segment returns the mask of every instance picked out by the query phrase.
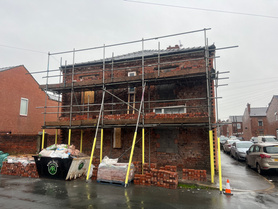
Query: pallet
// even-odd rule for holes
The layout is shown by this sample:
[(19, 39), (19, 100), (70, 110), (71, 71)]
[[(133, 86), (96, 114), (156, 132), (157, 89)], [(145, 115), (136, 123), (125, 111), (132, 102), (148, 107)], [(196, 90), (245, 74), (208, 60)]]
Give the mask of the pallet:
[(110, 185), (119, 186), (125, 186), (125, 183), (121, 181), (116, 181), (102, 180), (97, 180), (97, 183)]

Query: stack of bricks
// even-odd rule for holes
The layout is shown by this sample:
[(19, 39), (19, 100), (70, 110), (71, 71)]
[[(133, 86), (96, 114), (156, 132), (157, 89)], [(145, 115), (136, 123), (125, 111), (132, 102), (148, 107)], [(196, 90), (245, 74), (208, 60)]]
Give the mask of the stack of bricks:
[(4, 175), (11, 175), (16, 176), (27, 177), (38, 178), (39, 176), (37, 171), (36, 164), (34, 163), (30, 163), (25, 166), (21, 163), (20, 162), (16, 163), (12, 163), (4, 162), (3, 163), (1, 171), (1, 174)]
[(206, 170), (202, 170), (188, 169), (183, 169), (183, 175), (182, 179), (186, 180), (197, 181), (207, 181), (207, 177)]
[(97, 176), (99, 164), (100, 164), (100, 160), (96, 158), (93, 158), (93, 162), (92, 163), (94, 166), (93, 170), (93, 174), (91, 178), (93, 180), (97, 180)]
[(150, 185), (155, 186), (173, 189), (176, 189), (178, 185), (178, 173), (175, 171), (177, 170), (176, 166), (169, 166), (161, 167), (160, 169), (156, 169), (156, 164), (151, 164), (151, 169), (148, 164), (144, 164), (143, 169), (144, 167), (144, 174), (135, 174), (134, 179), (134, 184), (152, 186)]

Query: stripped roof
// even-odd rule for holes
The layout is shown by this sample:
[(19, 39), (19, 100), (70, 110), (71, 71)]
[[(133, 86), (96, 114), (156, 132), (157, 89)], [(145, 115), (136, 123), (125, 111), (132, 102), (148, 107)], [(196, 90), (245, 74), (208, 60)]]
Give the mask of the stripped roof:
[[(132, 60), (140, 58), (144, 55), (145, 58), (150, 57), (154, 57), (159, 55), (161, 56), (169, 54), (175, 54), (191, 52), (201, 52), (205, 50), (205, 47), (201, 46), (197, 47), (179, 48), (175, 48), (163, 50), (146, 50), (129, 53), (113, 57), (105, 58), (105, 62), (112, 62), (112, 59), (115, 63), (115, 61), (126, 60)], [(84, 66), (100, 63), (104, 62), (103, 61), (103, 59), (98, 59), (100, 60), (97, 60), (86, 62), (75, 64), (75, 67)], [(214, 51), (216, 48), (214, 44), (209, 46), (208, 47), (209, 51)], [(66, 66), (62, 66), (63, 69)], [(72, 65), (68, 65), (67, 67), (70, 66)]]
[(266, 116), (266, 113), (267, 107), (259, 107), (255, 108), (250, 108), (250, 116)]

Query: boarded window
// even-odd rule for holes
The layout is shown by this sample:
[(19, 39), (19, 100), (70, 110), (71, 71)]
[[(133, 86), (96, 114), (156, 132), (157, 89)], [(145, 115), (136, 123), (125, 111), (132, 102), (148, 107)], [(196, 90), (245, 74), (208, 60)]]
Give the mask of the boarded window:
[(84, 104), (88, 103), (92, 104), (90, 103), (94, 103), (94, 94), (95, 96), (94, 91), (86, 91), (82, 93), (82, 101)]
[(121, 128), (114, 128), (114, 135), (113, 144), (113, 148), (121, 148)]
[(178, 144), (175, 143), (175, 139), (177, 138), (178, 134), (178, 130), (176, 129), (157, 129), (156, 132), (160, 137), (157, 141), (159, 144), (159, 148), (157, 148), (158, 153), (159, 152), (170, 153), (178, 153)]

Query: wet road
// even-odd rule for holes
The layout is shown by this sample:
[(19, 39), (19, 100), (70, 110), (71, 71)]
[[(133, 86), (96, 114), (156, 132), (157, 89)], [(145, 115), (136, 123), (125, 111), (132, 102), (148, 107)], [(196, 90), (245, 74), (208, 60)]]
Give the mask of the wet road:
[[(223, 182), (229, 177), (230, 180), (233, 196), (227, 196), (220, 194), (218, 190), (194, 189), (182, 189), (172, 190), (158, 187), (140, 186), (131, 184), (128, 188), (109, 185), (104, 185), (94, 182), (87, 182), (84, 180), (64, 181), (58, 180), (25, 178), (12, 176), (0, 175), (0, 209), (37, 209), (76, 208), (80, 209), (84, 208), (111, 209), (117, 208), (164, 209), (172, 209), (193, 208), (200, 209), (204, 208), (209, 209), (260, 209), (278, 208), (278, 194), (276, 188), (268, 189), (273, 185), (267, 181), (251, 169), (247, 168), (244, 162), (238, 162), (226, 155), (222, 154)], [(225, 183), (223, 185), (225, 190)]]
[(152, 208), (156, 209), (165, 208), (169, 209), (188, 208), (209, 208), (213, 209), (222, 208), (248, 208), (252, 209), (261, 208), (276, 208), (278, 203), (276, 194), (268, 194), (252, 192), (239, 192), (231, 196), (220, 195), (217, 190), (182, 189), (172, 190), (155, 187), (136, 186), (132, 185), (126, 188), (108, 185), (104, 185), (93, 182), (86, 183), (84, 180), (64, 181), (45, 179), (39, 179), (23, 178), (11, 176), (1, 176), (0, 177), (0, 209), (17, 208), (23, 209), (32, 208), (38, 208), (42, 209), (51, 208)]

